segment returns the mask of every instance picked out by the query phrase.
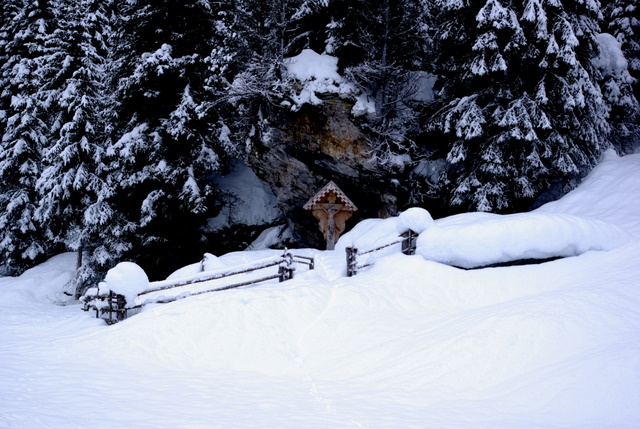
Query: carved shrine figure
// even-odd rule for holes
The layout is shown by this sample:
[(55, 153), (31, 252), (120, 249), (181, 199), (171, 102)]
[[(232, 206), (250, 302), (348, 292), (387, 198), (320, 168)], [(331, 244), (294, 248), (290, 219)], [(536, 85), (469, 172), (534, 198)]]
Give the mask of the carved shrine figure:
[(325, 238), (327, 250), (333, 250), (338, 239), (341, 234), (345, 229), (347, 221), (357, 209), (353, 203), (338, 187), (332, 180), (304, 205), (304, 209), (311, 210), (313, 215), (319, 220), (319, 227)]

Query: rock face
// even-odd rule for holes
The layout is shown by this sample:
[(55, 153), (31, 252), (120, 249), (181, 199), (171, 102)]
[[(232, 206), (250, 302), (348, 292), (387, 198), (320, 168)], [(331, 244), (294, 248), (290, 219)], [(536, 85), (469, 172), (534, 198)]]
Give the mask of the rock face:
[(324, 248), (324, 240), (318, 229), (317, 220), (307, 211), (303, 210), (303, 205), (330, 180), (334, 181), (360, 209), (347, 225), (347, 230), (363, 218), (382, 217), (396, 214), (398, 210), (398, 190), (390, 178), (382, 174), (371, 158), (371, 149), (367, 144), (366, 136), (350, 113), (354, 102), (327, 95), (320, 106), (305, 105), (298, 112), (281, 111), (271, 116), (271, 126), (267, 133), (254, 141), (247, 157), (247, 163), (260, 178), (270, 185), (276, 195), (278, 206), (293, 226), (293, 240), (297, 245)]

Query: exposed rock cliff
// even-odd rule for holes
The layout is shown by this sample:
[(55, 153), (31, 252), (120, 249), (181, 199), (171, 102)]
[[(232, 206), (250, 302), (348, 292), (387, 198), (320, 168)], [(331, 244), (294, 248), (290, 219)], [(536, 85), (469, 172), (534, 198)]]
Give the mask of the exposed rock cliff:
[(380, 217), (396, 214), (398, 207), (398, 195), (397, 182), (382, 173), (371, 157), (371, 149), (367, 144), (366, 135), (351, 114), (354, 102), (334, 96), (324, 96), (321, 105), (304, 105), (296, 112), (282, 110), (271, 117), (271, 124), (266, 135), (256, 137), (247, 155), (247, 163), (260, 178), (271, 186), (277, 198), (277, 204), (293, 227), (293, 240), (298, 245), (322, 247), (324, 243), (315, 218), (302, 206), (331, 179), (353, 200), (360, 210), (348, 223), (347, 229), (363, 218)]

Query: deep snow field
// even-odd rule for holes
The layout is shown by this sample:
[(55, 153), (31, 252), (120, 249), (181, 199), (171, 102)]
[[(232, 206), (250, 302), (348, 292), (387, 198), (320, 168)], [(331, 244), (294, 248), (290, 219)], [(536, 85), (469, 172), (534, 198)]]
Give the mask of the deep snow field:
[[(335, 251), (300, 250), (296, 253), (316, 256), (316, 270), (300, 269), (293, 280), (194, 296), (169, 304), (152, 304), (113, 327), (80, 310), (80, 303), (67, 301), (62, 291), (74, 268), (74, 254), (62, 254), (16, 278), (0, 278), (0, 428), (575, 428), (640, 428), (640, 154), (618, 157), (609, 150), (598, 167), (570, 194), (533, 212), (506, 218), (473, 214), (440, 220), (420, 235), (417, 255), (405, 256), (392, 249), (354, 277), (345, 277), (344, 247), (354, 243), (363, 249), (395, 235), (399, 222), (421, 222), (421, 218), (365, 221), (341, 238)], [(464, 270), (425, 259), (434, 258), (462, 266), (485, 254), (505, 259), (512, 254), (543, 257), (548, 252), (574, 256), (536, 265)], [(219, 257), (218, 262), (228, 267), (277, 254), (275, 250), (237, 252)]]

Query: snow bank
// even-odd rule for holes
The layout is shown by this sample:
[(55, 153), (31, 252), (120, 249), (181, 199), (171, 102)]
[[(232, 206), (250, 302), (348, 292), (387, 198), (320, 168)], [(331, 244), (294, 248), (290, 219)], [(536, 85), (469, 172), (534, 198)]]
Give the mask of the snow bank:
[(35, 302), (48, 305), (52, 303), (63, 304), (71, 300), (75, 289), (68, 287), (70, 281), (74, 276), (76, 269), (77, 254), (73, 251), (55, 256), (35, 267), (28, 269), (21, 275), (17, 277), (0, 277), (0, 290), (3, 294), (0, 300), (0, 305), (15, 306), (22, 306), (25, 302), (31, 304)]
[[(397, 217), (386, 219), (370, 219), (362, 221), (340, 239), (335, 248), (343, 250), (351, 245), (361, 252), (373, 249), (398, 240), (398, 235), (410, 229), (419, 234), (417, 241), (417, 253), (428, 260), (465, 268), (470, 268), (525, 259), (545, 259), (559, 257), (576, 256), (589, 251), (605, 251), (614, 249), (630, 242), (629, 233), (621, 228), (603, 221), (573, 215), (535, 212), (510, 215), (500, 215), (481, 212), (461, 214), (434, 221), (427, 210), (420, 208), (410, 208)], [(367, 256), (360, 264), (370, 263), (390, 252), (386, 251), (380, 255)]]
[[(0, 427), (57, 428), (111, 427), (128, 428), (222, 427), (227, 428), (334, 428), (338, 427), (496, 429), (529, 428), (600, 428), (635, 429), (640, 427), (640, 287), (640, 241), (606, 252), (592, 252), (546, 264), (466, 271), (396, 252), (351, 279), (335, 273), (344, 265), (344, 251), (296, 250), (317, 258), (314, 271), (300, 272), (290, 281), (200, 295), (170, 304), (146, 306), (136, 315), (110, 328), (74, 305), (58, 306), (38, 292), (38, 285), (50, 281), (46, 291), (62, 291), (67, 275), (75, 270), (75, 254), (61, 255), (15, 278), (0, 278)], [(607, 157), (576, 191), (520, 219), (477, 213), (438, 220), (422, 232), (422, 237), (437, 229), (464, 229), (496, 223), (494, 234), (511, 225), (518, 231), (505, 238), (504, 248), (520, 239), (532, 246), (531, 228), (537, 225), (558, 228), (567, 242), (568, 219), (589, 235), (600, 228), (585, 217), (613, 224), (640, 237), (640, 156)], [(360, 223), (339, 242), (367, 248), (396, 238), (401, 217), (374, 219)], [(272, 251), (235, 252), (219, 257), (229, 267), (279, 255)], [(424, 213), (414, 211), (405, 217), (422, 217)], [(401, 221), (421, 225), (420, 219)]]
[(628, 233), (640, 240), (640, 217), (638, 213), (640, 205), (640, 154), (618, 156), (614, 150), (610, 149), (604, 153), (600, 162), (578, 187), (559, 200), (548, 203), (537, 209), (535, 213), (561, 213), (577, 215), (596, 219), (620, 226)]
[(133, 305), (138, 294), (146, 290), (149, 285), (149, 280), (144, 270), (139, 266), (132, 262), (121, 262), (113, 268), (108, 271), (104, 281), (99, 284), (99, 289), (101, 294), (105, 288), (112, 291), (117, 294), (123, 295), (128, 305)]
[(209, 230), (216, 231), (228, 226), (236, 224), (247, 225), (269, 225), (281, 218), (282, 214), (277, 205), (276, 196), (266, 184), (262, 182), (250, 168), (241, 162), (234, 164), (229, 174), (215, 178), (214, 182), (219, 191), (229, 195), (230, 202), (224, 205), (216, 217), (208, 220), (207, 226)]
[(202, 272), (202, 262), (198, 262), (180, 268), (169, 275), (165, 280), (173, 280), (177, 279), (191, 276), (198, 273)]
[(349, 231), (340, 237), (335, 247), (337, 251), (343, 251), (347, 247), (354, 247), (361, 250), (369, 250), (389, 243), (398, 239), (398, 216), (384, 219), (366, 219), (360, 222)]
[(543, 259), (557, 257), (576, 256), (591, 250), (611, 250), (630, 242), (628, 234), (619, 227), (596, 220), (561, 214), (528, 213), (509, 215), (499, 215), (484, 213), (470, 213), (457, 216), (447, 222), (446, 219), (421, 234), (417, 241), (417, 254), (422, 255), (425, 259), (465, 268), (469, 268), (524, 259)]
[(290, 230), (287, 225), (280, 225), (268, 228), (261, 232), (261, 234), (248, 246), (246, 250), (262, 250), (270, 248), (271, 246), (275, 246), (285, 241), (293, 238)]

